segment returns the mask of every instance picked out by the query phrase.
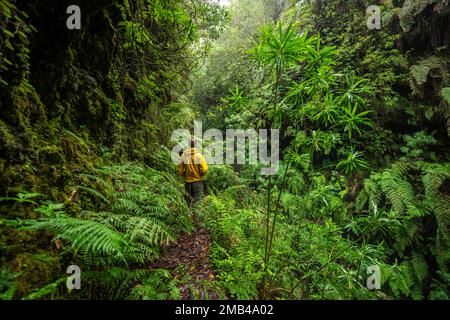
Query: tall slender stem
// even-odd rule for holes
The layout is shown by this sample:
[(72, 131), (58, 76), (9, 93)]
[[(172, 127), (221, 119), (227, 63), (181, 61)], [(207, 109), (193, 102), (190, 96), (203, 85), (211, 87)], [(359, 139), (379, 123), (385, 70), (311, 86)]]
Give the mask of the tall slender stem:
[(265, 293), (266, 289), (265, 288), (267, 275), (268, 259), (268, 249), (269, 237), (270, 215), (270, 209), (271, 187), (271, 176), (269, 176), (269, 180), (267, 192), (267, 204), (266, 225), (266, 234), (265, 238), (264, 265), (264, 272), (262, 284), (261, 289), (261, 299), (265, 299)]
[[(270, 259), (272, 243), (273, 241), (275, 227), (277, 214), (278, 214), (278, 210), (281, 197), (282, 189), (283, 188), (280, 188), (275, 206), (275, 210), (273, 220), (271, 232), (271, 234), (268, 247), (268, 260)], [(282, 181), (282, 186), (284, 184), (287, 174), (289, 167), (289, 161), (288, 164), (286, 166)]]
[[(268, 270), (268, 265), (270, 257), (270, 245), (272, 244), (272, 240), (270, 239), (270, 235), (273, 236), (273, 232), (274, 231), (270, 232), (270, 212), (271, 214), (270, 206), (272, 183), (271, 175), (269, 175), (269, 182), (267, 192), (267, 207), (266, 230), (265, 248), (264, 265), (264, 273), (262, 282), (261, 295), (261, 299), (265, 299), (266, 293), (266, 282)], [(277, 104), (279, 81), (281, 73), (281, 68), (280, 64), (277, 64), (275, 76), (275, 83), (273, 95), (274, 109), (274, 113), (272, 121), (272, 125), (276, 122), (277, 110)], [(274, 229), (274, 223), (273, 226)]]

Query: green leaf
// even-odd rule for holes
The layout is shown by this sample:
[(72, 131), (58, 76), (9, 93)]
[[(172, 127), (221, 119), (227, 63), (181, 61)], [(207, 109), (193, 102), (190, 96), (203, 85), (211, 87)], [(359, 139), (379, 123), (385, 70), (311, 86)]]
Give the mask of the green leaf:
[(443, 87), (441, 91), (441, 95), (448, 104), (450, 104), (450, 87)]

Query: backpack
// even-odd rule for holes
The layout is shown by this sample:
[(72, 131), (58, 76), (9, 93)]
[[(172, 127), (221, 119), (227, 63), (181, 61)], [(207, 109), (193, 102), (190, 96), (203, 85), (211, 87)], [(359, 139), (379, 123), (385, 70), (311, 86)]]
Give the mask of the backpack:
[[(201, 164), (197, 164), (197, 167), (199, 172), (201, 176), (202, 178), (203, 176), (203, 170)], [(187, 176), (186, 175), (186, 165), (184, 161), (182, 161), (183, 165), (183, 177)], [(194, 157), (195, 157), (196, 154), (194, 154)], [(194, 163), (195, 163), (195, 159), (194, 159)], [(191, 159), (192, 161), (192, 156)]]

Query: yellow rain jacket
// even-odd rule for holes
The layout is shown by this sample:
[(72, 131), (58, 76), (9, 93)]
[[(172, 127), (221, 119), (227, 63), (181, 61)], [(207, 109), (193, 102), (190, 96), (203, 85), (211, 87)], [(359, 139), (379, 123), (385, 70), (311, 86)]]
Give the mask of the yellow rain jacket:
[(178, 172), (180, 176), (184, 176), (184, 180), (189, 183), (191, 182), (202, 181), (208, 170), (207, 164), (203, 155), (197, 152), (195, 148), (190, 148), (185, 151), (181, 157), (180, 162), (178, 165)]

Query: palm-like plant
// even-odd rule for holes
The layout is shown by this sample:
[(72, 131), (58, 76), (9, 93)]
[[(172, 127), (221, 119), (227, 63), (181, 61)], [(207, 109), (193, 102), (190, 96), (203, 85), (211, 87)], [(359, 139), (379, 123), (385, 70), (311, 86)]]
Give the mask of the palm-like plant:
[(306, 92), (309, 96), (313, 96), (317, 94), (325, 94), (329, 91), (331, 86), (335, 81), (335, 76), (332, 72), (332, 68), (326, 65), (322, 65), (309, 74), (308, 78), (305, 82), (305, 86)]
[(367, 79), (357, 79), (353, 73), (349, 75), (345, 74), (345, 88), (338, 91), (341, 95), (338, 101), (340, 105), (353, 105), (351, 104), (365, 105), (365, 100), (362, 96), (370, 93), (371, 87), (367, 83)]
[(305, 59), (308, 64), (306, 68), (309, 72), (317, 71), (320, 67), (325, 66), (331, 66), (336, 63), (336, 58), (338, 51), (335, 46), (321, 46), (321, 38), (319, 33), (311, 41), (315, 40), (315, 46), (309, 46), (307, 52), (306, 50), (306, 55)]
[(341, 142), (340, 136), (333, 132), (324, 132), (319, 129), (311, 131), (311, 136), (307, 138), (304, 142), (308, 152), (312, 155), (316, 152), (324, 152), (325, 154), (329, 154), (332, 148)]
[(47, 217), (34, 220), (25, 221), (25, 229), (32, 230), (44, 229), (55, 233), (56, 238), (68, 241), (75, 252), (80, 252), (86, 257), (93, 255), (110, 259), (119, 263), (127, 263), (132, 262), (143, 263), (152, 259), (158, 254), (159, 245), (174, 240), (174, 236), (177, 226), (188, 231), (191, 227), (186, 205), (174, 179), (170, 175), (158, 172), (150, 168), (134, 164), (127, 164), (120, 166), (104, 167), (96, 170), (96, 175), (81, 175), (90, 181), (85, 185), (79, 186), (78, 189), (96, 199), (101, 201), (97, 211), (85, 210), (77, 217), (69, 216), (63, 213), (60, 206), (49, 213), (45, 210), (37, 210)]
[(325, 98), (323, 104), (321, 104), (318, 111), (315, 115), (313, 119), (320, 122), (321, 123), (326, 126), (334, 124), (338, 115), (338, 111), (337, 104), (332, 94), (328, 93)]
[(226, 99), (226, 101), (234, 110), (238, 112), (242, 111), (248, 102), (248, 99), (243, 93), (240, 89), (238, 85), (236, 83), (235, 90), (229, 90), (229, 95)]
[(343, 170), (346, 174), (351, 174), (355, 172), (356, 171), (366, 168), (368, 168), (368, 163), (367, 161), (363, 159), (363, 152), (355, 151), (350, 151), (347, 156), (347, 158), (340, 161), (337, 165), (337, 169)]
[(308, 79), (305, 83), (306, 91), (309, 96), (313, 96), (316, 94), (324, 94), (329, 92), (330, 86), (335, 83), (335, 75), (332, 68), (336, 61), (336, 57), (338, 52), (334, 46), (322, 46), (320, 34), (317, 34), (311, 41), (315, 40), (315, 45), (308, 46), (306, 51), (305, 60), (307, 63), (305, 70)]
[(275, 77), (275, 82), (278, 82), (280, 77), (286, 70), (289, 65), (303, 61), (305, 52), (309, 49), (312, 39), (308, 37), (306, 33), (299, 35), (295, 32), (291, 25), (284, 29), (281, 20), (277, 26), (269, 25), (264, 26), (261, 31), (260, 44), (250, 51), (253, 57), (261, 66), (269, 68), (269, 74)]
[(311, 154), (315, 152), (322, 151), (324, 147), (324, 142), (325, 144), (327, 134), (324, 132), (320, 130), (314, 130), (311, 132), (311, 136), (308, 140), (309, 150)]
[(278, 101), (278, 94), (281, 76), (286, 72), (288, 67), (304, 60), (306, 52), (311, 49), (312, 38), (308, 38), (306, 33), (300, 35), (296, 33), (291, 24), (287, 28), (283, 28), (281, 20), (276, 27), (272, 25), (267, 25), (262, 28), (260, 40), (260, 44), (250, 51), (254, 60), (264, 68), (268, 68), (268, 73), (273, 81), (273, 103), (272, 122), (277, 126), (281, 126), (282, 117), (282, 113), (279, 107)]
[[(306, 33), (299, 35), (294, 31), (291, 24), (285, 30), (280, 20), (276, 28), (272, 25), (264, 27), (261, 32), (260, 43), (251, 52), (254, 59), (263, 67), (269, 69), (269, 74), (273, 80), (273, 102), (272, 123), (277, 127), (281, 126), (282, 120), (282, 113), (278, 106), (278, 96), (280, 80), (287, 67), (295, 63), (298, 63), (303, 60), (305, 51), (309, 49), (311, 40)], [(265, 297), (265, 282), (267, 274), (267, 264), (270, 257), (270, 248), (274, 233), (277, 210), (275, 209), (271, 230), (270, 229), (270, 218), (271, 190), (272, 186), (271, 179), (269, 175), (269, 182), (267, 192), (267, 207), (266, 230), (265, 253), (264, 261), (265, 263), (265, 274), (262, 286), (261, 296)]]

